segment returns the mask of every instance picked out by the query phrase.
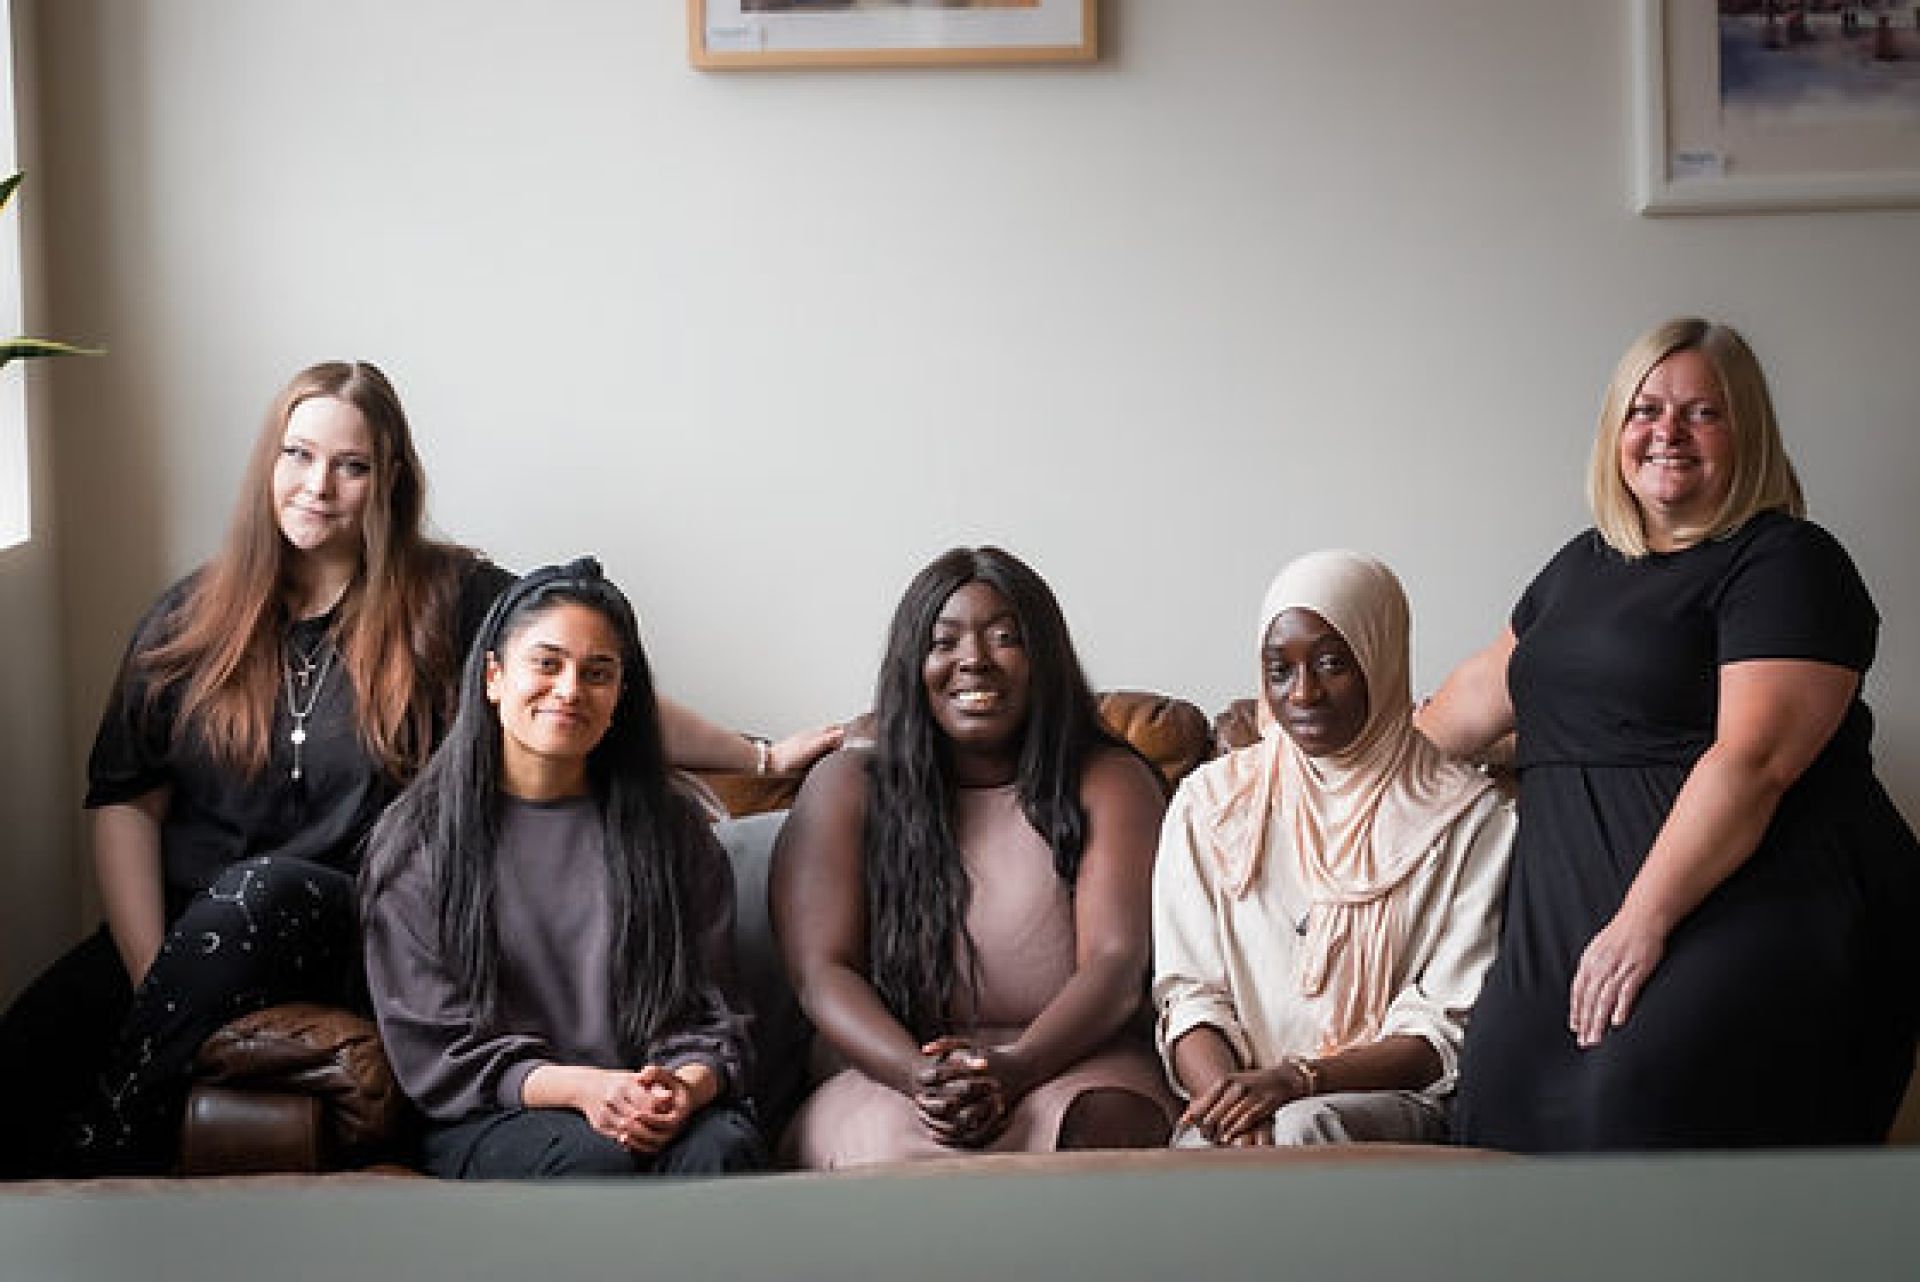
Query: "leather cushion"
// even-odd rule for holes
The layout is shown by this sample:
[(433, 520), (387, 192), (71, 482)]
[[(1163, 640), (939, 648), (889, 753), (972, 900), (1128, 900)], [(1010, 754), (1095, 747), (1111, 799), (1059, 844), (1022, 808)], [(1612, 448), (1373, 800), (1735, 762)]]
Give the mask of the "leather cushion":
[(1169, 789), (1212, 754), (1213, 739), (1207, 716), (1196, 706), (1181, 698), (1143, 691), (1113, 691), (1098, 695), (1101, 715), (1108, 727), (1146, 757), (1159, 771)]
[(240, 1016), (215, 1032), (202, 1046), (195, 1067), (200, 1080), (251, 1089), (314, 1095), (322, 1101), (325, 1140), (332, 1157), (344, 1163), (358, 1162), (390, 1150), (407, 1123), (409, 1106), (398, 1087), (372, 1021), (344, 1009), (310, 1003), (287, 1003)]

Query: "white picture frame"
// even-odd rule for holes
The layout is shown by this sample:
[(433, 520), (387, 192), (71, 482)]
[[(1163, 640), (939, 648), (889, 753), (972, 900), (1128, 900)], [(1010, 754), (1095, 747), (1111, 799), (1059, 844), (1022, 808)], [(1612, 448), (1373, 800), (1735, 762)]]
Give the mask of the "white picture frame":
[(792, 68), (1090, 62), (1097, 58), (1097, 0), (688, 0), (689, 60), (702, 70), (788, 69)]
[[(1920, 119), (1908, 124), (1883, 120), (1756, 123), (1738, 120), (1722, 108), (1720, 7), (1716, 0), (1631, 0), (1634, 92), (1633, 196), (1637, 210), (1643, 216), (1920, 207)], [(1920, 68), (1920, 33), (1907, 26), (1900, 36), (1913, 44), (1912, 60)]]

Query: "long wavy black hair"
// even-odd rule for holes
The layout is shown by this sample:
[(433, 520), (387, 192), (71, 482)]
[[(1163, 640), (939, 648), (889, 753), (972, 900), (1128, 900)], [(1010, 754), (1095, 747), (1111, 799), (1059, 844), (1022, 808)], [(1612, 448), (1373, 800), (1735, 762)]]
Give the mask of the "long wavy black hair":
[(1036, 571), (1002, 548), (990, 547), (949, 549), (914, 577), (894, 613), (875, 697), (875, 745), (868, 764), (870, 794), (862, 843), (867, 893), (870, 980), (888, 1009), (918, 1038), (943, 1032), (960, 985), (959, 969), (964, 963), (969, 994), (977, 993), (977, 962), (964, 922), (971, 890), (954, 832), (955, 784), (950, 747), (933, 716), (922, 675), (937, 618), (952, 594), (971, 582), (984, 582), (999, 592), (1013, 608), (1027, 654), (1031, 683), (1015, 782), (1022, 811), (1052, 849), (1056, 874), (1070, 886), (1077, 879), (1088, 822), (1080, 797), (1081, 776), (1092, 754), (1119, 742), (1104, 728), (1056, 597)]
[(494, 603), (464, 664), (458, 713), (446, 741), (383, 816), (371, 834), (361, 893), (368, 904), (408, 861), (426, 861), (447, 968), (484, 1020), (496, 1010), (501, 952), (495, 913), (503, 731), (496, 708), (486, 696), (487, 665), (532, 619), (564, 603), (582, 605), (609, 620), (621, 641), (621, 688), (607, 731), (588, 756), (589, 787), (605, 822), (606, 897), (610, 913), (615, 1027), (626, 1048), (635, 1054), (694, 1010), (707, 977), (687, 902), (696, 860), (710, 853), (712, 839), (701, 812), (670, 780), (651, 675), (631, 605), (590, 557), (547, 568), (525, 575)]

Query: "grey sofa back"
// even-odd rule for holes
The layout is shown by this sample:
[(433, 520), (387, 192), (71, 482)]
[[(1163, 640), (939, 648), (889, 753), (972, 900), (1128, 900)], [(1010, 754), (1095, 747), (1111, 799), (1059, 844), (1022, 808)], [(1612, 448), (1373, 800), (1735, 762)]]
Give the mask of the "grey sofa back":
[(731, 862), (735, 881), (736, 905), (735, 949), (739, 983), (750, 1009), (753, 1058), (750, 1092), (769, 1143), (774, 1144), (806, 1092), (812, 1032), (786, 974), (771, 925), (768, 901), (768, 881), (772, 849), (786, 814), (784, 810), (719, 821), (714, 829)]

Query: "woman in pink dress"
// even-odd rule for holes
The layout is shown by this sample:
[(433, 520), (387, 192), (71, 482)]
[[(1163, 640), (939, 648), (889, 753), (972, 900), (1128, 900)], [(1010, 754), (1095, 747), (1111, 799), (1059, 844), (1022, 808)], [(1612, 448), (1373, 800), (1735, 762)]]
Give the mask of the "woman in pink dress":
[(1151, 869), (1165, 795), (1152, 768), (1104, 729), (1055, 598), (1036, 573), (1004, 550), (952, 549), (918, 574), (896, 610), (876, 694), (874, 743), (836, 753), (811, 771), (774, 852), (772, 908), (785, 959), (826, 1061), (825, 1080), (802, 1107), (787, 1135), (786, 1154), (803, 1167), (838, 1167), (981, 1150), (1020, 1151), (1164, 1144), (1172, 1102), (1140, 1020), (1150, 955)]

